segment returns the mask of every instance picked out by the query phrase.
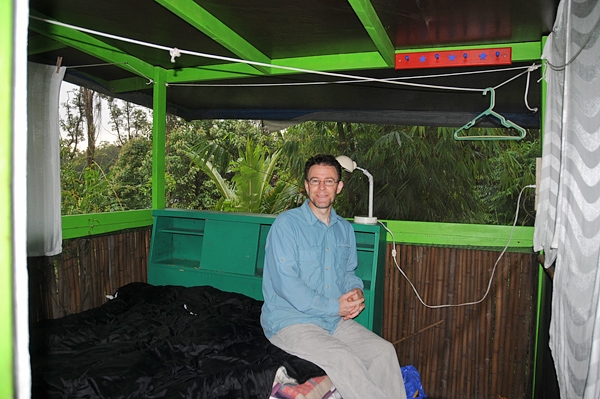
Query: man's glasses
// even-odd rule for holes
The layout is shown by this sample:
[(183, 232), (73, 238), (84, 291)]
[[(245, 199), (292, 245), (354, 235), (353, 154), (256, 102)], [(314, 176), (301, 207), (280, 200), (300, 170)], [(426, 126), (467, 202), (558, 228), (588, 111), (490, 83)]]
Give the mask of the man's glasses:
[(329, 187), (333, 186), (339, 182), (339, 180), (329, 179), (322, 180), (315, 178), (313, 178), (309, 180), (309, 184), (312, 186), (316, 187), (320, 185), (321, 182), (325, 184), (325, 186)]

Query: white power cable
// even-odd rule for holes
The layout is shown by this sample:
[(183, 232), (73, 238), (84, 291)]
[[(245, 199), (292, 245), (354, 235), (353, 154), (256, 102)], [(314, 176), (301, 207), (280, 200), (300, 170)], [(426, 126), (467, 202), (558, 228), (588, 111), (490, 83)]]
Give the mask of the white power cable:
[(481, 299), (471, 302), (456, 304), (450, 304), (430, 305), (425, 303), (412, 282), (399, 265), (397, 259), (396, 245), (393, 233), (380, 220), (379, 222), (391, 235), (393, 244), (392, 255), (393, 260), (396, 267), (410, 285), (419, 300), (425, 307), (433, 309), (452, 307), (457, 307), (478, 304), (485, 300), (490, 291), (495, 271), (502, 257), (509, 247), (518, 218), (521, 195), (526, 188), (535, 188), (535, 185), (527, 185), (520, 190), (517, 202), (517, 207), (514, 221), (507, 244), (495, 262), (488, 284), (486, 291)]

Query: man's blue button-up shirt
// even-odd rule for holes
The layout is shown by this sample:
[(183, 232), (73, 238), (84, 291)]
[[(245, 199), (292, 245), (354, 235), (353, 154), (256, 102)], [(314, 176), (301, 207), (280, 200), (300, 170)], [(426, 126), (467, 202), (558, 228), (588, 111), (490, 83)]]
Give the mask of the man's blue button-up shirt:
[(363, 281), (355, 275), (357, 260), (355, 233), (350, 223), (331, 210), (330, 222), (327, 226), (315, 216), (306, 200), (302, 206), (282, 213), (275, 219), (267, 237), (262, 289), (265, 303), (262, 308), (261, 321), (265, 334), (269, 338), (285, 327), (295, 324), (315, 324), (331, 332), (335, 330), (339, 321), (339, 297), (354, 288), (364, 289)]

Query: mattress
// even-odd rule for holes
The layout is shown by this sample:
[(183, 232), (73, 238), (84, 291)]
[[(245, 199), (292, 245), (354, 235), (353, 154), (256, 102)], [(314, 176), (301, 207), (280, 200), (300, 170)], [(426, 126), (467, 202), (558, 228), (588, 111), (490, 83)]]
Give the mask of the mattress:
[[(266, 399), (278, 393), (286, 384), (276, 379), (278, 371), (284, 370), (290, 384), (306, 384), (326, 374), (318, 366), (289, 354), (272, 345), (264, 336), (259, 320), (262, 302), (241, 294), (225, 292), (209, 286), (188, 287), (176, 286), (157, 286), (144, 283), (132, 283), (120, 288), (100, 307), (57, 319), (41, 321), (31, 327), (32, 398), (199, 398), (212, 399), (225, 398)], [(321, 388), (328, 387), (320, 397), (328, 397), (334, 389), (325, 377), (318, 380)]]

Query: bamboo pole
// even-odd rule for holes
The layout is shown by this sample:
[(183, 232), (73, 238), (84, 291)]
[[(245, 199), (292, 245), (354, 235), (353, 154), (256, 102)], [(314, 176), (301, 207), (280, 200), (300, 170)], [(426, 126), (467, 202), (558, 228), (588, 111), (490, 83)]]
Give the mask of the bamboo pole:
[(394, 343), (391, 344), (396, 345), (401, 342), (411, 338), (420, 334), (438, 325), (442, 324), (445, 320), (439, 320), (439, 321), (429, 325), (407, 336), (393, 342)]

